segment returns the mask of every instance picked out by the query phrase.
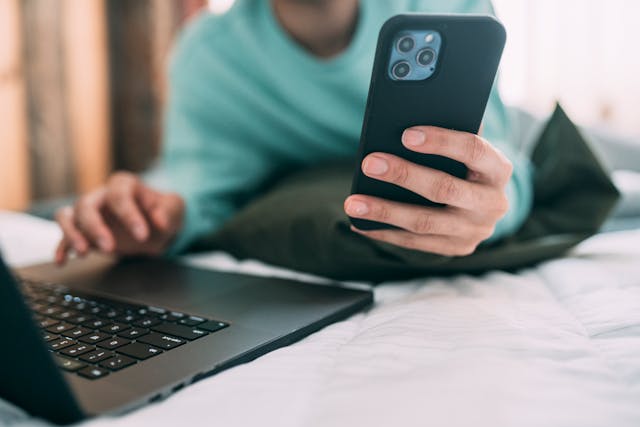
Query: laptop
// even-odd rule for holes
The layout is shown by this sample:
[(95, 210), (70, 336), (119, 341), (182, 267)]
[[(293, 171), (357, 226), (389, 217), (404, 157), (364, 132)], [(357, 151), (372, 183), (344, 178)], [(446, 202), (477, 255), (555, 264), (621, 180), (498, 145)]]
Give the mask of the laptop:
[(30, 414), (60, 424), (67, 424), (100, 414), (118, 414), (166, 397), (186, 385), (294, 342), (331, 323), (345, 318), (370, 305), (373, 299), (370, 291), (197, 269), (167, 260), (140, 259), (118, 262), (96, 255), (83, 260), (72, 261), (62, 270), (49, 263), (10, 271), (0, 257), (0, 335), (4, 341), (0, 353), (0, 397), (22, 408)]

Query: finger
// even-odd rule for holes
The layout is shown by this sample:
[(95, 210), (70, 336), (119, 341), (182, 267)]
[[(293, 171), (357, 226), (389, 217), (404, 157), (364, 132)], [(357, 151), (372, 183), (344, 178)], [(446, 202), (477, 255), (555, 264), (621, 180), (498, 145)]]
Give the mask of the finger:
[(475, 252), (477, 246), (448, 236), (423, 236), (400, 230), (386, 230), (364, 231), (351, 226), (352, 231), (367, 237), (409, 249), (446, 256), (466, 256)]
[(69, 247), (69, 249), (73, 248), (79, 255), (85, 255), (88, 251), (90, 246), (89, 242), (77, 228), (74, 223), (74, 215), (73, 208), (69, 206), (61, 209), (56, 213), (56, 220), (61, 228), (64, 235), (63, 239)]
[(97, 247), (106, 252), (110, 252), (114, 250), (115, 246), (115, 241), (114, 236), (105, 222), (100, 211), (104, 198), (104, 193), (102, 192), (92, 193), (82, 198), (77, 202), (76, 206), (74, 219), (76, 227)]
[(118, 173), (111, 178), (106, 195), (106, 203), (108, 208), (114, 215), (127, 229), (132, 236), (137, 240), (141, 242), (145, 241), (149, 236), (150, 232), (147, 222), (137, 202), (136, 194), (138, 183), (136, 176), (126, 173)]
[(150, 219), (154, 226), (161, 230), (165, 230), (169, 225), (169, 220), (161, 205), (162, 194), (144, 185), (139, 185), (136, 194), (137, 199), (149, 219)]
[(475, 134), (428, 126), (408, 128), (403, 134), (402, 141), (406, 148), (421, 153), (439, 155), (456, 160), (464, 164), (470, 169), (493, 181), (500, 182), (506, 182), (511, 174), (511, 168), (509, 160), (496, 148), (483, 138)]
[(181, 227), (183, 219), (184, 209), (184, 203), (182, 198), (178, 195), (174, 193), (170, 193), (161, 195), (157, 207), (153, 213), (157, 221), (165, 226), (162, 229), (173, 233)]
[(66, 263), (69, 251), (72, 250), (68, 240), (66, 238), (62, 238), (57, 247), (55, 253), (55, 262), (58, 266), (62, 266)]
[(399, 157), (383, 153), (374, 153), (364, 159), (362, 167), (363, 172), (369, 177), (394, 184), (411, 191), (433, 202), (468, 209), (480, 209), (497, 202), (498, 192), (487, 186), (457, 178), (444, 172), (415, 164)]
[[(394, 202), (368, 196), (354, 195), (345, 200), (345, 211), (351, 217), (386, 223), (420, 235), (467, 236), (481, 233), (480, 227), (474, 224), (459, 211), (448, 209), (431, 208)], [(486, 230), (487, 234), (492, 231)]]

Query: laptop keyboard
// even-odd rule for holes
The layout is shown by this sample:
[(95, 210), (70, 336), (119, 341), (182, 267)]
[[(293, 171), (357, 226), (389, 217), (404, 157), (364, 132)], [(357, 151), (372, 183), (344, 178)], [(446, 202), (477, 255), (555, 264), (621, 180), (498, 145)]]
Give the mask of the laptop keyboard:
[(30, 307), (58, 366), (65, 371), (72, 372), (89, 379), (103, 378), (112, 372), (126, 368), (225, 328), (230, 325), (224, 322), (171, 311), (158, 307), (134, 305), (88, 295), (61, 286), (22, 280), (21, 285), (26, 302)]

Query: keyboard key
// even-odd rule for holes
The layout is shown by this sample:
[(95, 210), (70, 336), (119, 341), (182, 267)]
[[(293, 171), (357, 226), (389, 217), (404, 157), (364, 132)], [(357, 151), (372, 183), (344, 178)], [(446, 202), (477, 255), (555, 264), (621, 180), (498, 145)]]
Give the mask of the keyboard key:
[(157, 325), (161, 323), (161, 321), (155, 318), (148, 317), (144, 317), (133, 323), (133, 325), (138, 327), (147, 328)]
[(80, 314), (80, 315), (67, 319), (67, 322), (75, 324), (81, 324), (91, 319), (88, 315)]
[(59, 335), (53, 334), (46, 332), (43, 334), (43, 338), (45, 342), (48, 342), (59, 339), (60, 337)]
[(135, 339), (149, 333), (149, 329), (139, 328), (132, 328), (118, 334), (118, 336), (125, 338), (131, 339)]
[(49, 342), (49, 346), (52, 350), (57, 351), (75, 344), (77, 343), (73, 340), (65, 338), (61, 338), (63, 339), (56, 340)]
[(57, 304), (64, 300), (62, 298), (56, 295), (49, 295), (44, 297), (43, 301), (46, 305), (50, 305), (49, 310), (51, 312), (55, 311), (55, 309), (59, 309), (55, 312), (62, 310), (57, 306)]
[(94, 349), (96, 348), (92, 346), (87, 344), (77, 344), (77, 345), (65, 348), (65, 349), (61, 351), (61, 355), (62, 354), (72, 357), (76, 357), (85, 353), (96, 350)]
[(151, 306), (150, 306), (147, 308), (150, 313), (154, 313), (160, 315), (165, 314), (167, 311), (165, 309), (157, 307)]
[(82, 326), (92, 329), (98, 329), (106, 326), (110, 324), (111, 323), (106, 320), (98, 318), (93, 318), (83, 323), (82, 322)]
[(118, 337), (114, 337), (105, 340), (97, 344), (100, 347), (108, 349), (114, 349), (130, 343), (130, 341), (126, 339)]
[(111, 337), (111, 335), (100, 332), (93, 332), (91, 333), (86, 335), (80, 338), (79, 341), (86, 343), (93, 344), (97, 343)]
[(60, 320), (66, 321), (70, 318), (72, 318), (77, 316), (81, 314), (74, 310), (66, 310), (61, 312), (54, 315), (52, 316)]
[(144, 360), (151, 357), (156, 355), (162, 353), (162, 350), (140, 342), (136, 342), (127, 345), (118, 349), (117, 348), (117, 352), (129, 356), (133, 357), (137, 359)]
[(80, 356), (80, 360), (90, 363), (97, 363), (112, 357), (116, 354), (112, 352), (107, 350), (98, 349), (89, 353), (83, 354), (85, 355)]
[(139, 319), (139, 316), (136, 315), (132, 313), (127, 313), (113, 320), (119, 321), (117, 322), (125, 323), (129, 324)]
[(126, 314), (136, 314), (139, 308), (142, 308), (139, 306), (133, 305), (126, 303), (118, 302), (118, 306), (117, 309), (121, 310), (123, 315)]
[(122, 323), (114, 323), (109, 325), (108, 325), (100, 329), (101, 331), (106, 333), (115, 334), (126, 330), (130, 328), (131, 327), (127, 325)]
[(199, 317), (193, 316), (188, 316), (190, 317), (180, 319), (177, 323), (189, 326), (195, 326), (205, 322), (205, 319)]
[(163, 349), (171, 349), (175, 347), (179, 346), (185, 343), (186, 341), (180, 338), (175, 337), (163, 334), (153, 332), (149, 334), (139, 338), (138, 342), (149, 344)]
[(78, 338), (88, 334), (92, 332), (92, 330), (82, 327), (78, 327), (75, 329), (73, 329), (64, 333), (65, 336), (72, 338)]
[(212, 320), (198, 325), (198, 329), (203, 329), (210, 332), (215, 332), (228, 326), (229, 326), (227, 323), (219, 321)]
[(44, 310), (47, 306), (46, 304), (38, 302), (39, 301), (30, 301), (29, 303), (29, 307), (33, 313), (41, 314), (39, 313)]
[(171, 313), (166, 313), (159, 316), (160, 319), (165, 320), (171, 322), (176, 322), (186, 317), (183, 313), (175, 312), (169, 312)]
[(58, 324), (45, 329), (49, 332), (57, 334), (60, 334), (67, 331), (72, 329), (76, 326), (68, 323), (60, 323)]
[(189, 340), (194, 340), (199, 338), (208, 334), (209, 333), (204, 330), (192, 327), (170, 323), (162, 323), (151, 328), (152, 330), (166, 334), (170, 335), (175, 336)]
[(95, 305), (88, 307), (87, 313), (94, 315), (97, 315), (102, 313), (105, 311), (103, 307)]
[(96, 367), (95, 367), (90, 366), (85, 368), (78, 371), (77, 373), (82, 376), (89, 379), (98, 379), (103, 377), (109, 374), (109, 371), (105, 369)]
[(89, 306), (87, 303), (83, 302), (80, 302), (72, 306), (75, 310), (84, 312), (84, 311), (88, 310)]
[(54, 359), (58, 367), (71, 372), (76, 371), (87, 366), (86, 364), (81, 362), (63, 357), (58, 356), (54, 356)]
[(45, 329), (60, 323), (60, 321), (56, 319), (49, 318), (45, 318), (39, 322), (40, 327)]
[(62, 311), (63, 311), (63, 309), (59, 307), (55, 306), (47, 306), (49, 307), (45, 307), (40, 310), (38, 310), (39, 313), (46, 316), (52, 316)]
[(116, 355), (111, 358), (101, 362), (99, 365), (104, 368), (114, 371), (116, 371), (136, 363), (136, 360), (133, 359), (126, 356), (120, 355)]
[(104, 317), (109, 319), (113, 319), (122, 315), (123, 313), (124, 312), (115, 309), (111, 309), (102, 314)]

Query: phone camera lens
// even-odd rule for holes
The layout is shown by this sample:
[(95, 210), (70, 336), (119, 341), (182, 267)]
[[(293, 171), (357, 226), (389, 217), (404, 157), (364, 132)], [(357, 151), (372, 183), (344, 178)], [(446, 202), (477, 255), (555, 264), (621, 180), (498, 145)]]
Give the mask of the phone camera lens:
[(405, 36), (401, 38), (400, 38), (397, 43), (397, 50), (402, 53), (407, 53), (411, 51), (414, 47), (415, 43), (414, 39), (410, 36)]
[(410, 64), (406, 61), (400, 61), (394, 65), (392, 69), (392, 73), (393, 77), (399, 80), (405, 79), (411, 72), (411, 68)]
[(419, 65), (425, 67), (430, 65), (434, 62), (435, 58), (436, 55), (434, 50), (430, 48), (426, 48), (418, 52), (416, 60)]

